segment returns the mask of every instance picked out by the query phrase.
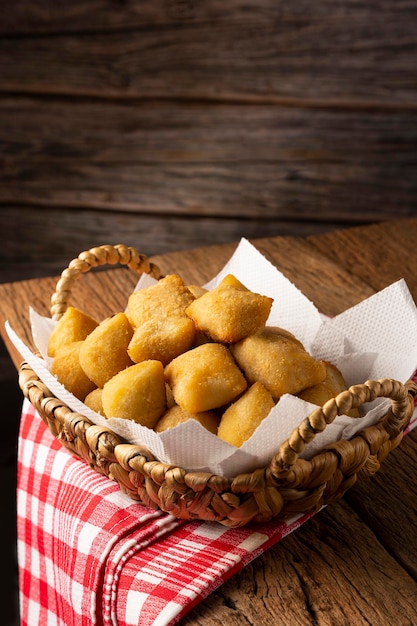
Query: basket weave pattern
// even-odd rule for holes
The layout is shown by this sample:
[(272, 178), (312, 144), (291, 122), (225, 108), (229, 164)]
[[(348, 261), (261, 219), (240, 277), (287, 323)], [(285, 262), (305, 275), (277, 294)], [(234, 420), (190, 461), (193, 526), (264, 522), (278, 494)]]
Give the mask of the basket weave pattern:
[[(19, 384), (24, 395), (28, 398), (52, 433), (68, 451), (88, 463), (91, 468), (117, 482), (123, 492), (148, 507), (168, 512), (179, 518), (215, 521), (228, 526), (242, 526), (252, 522), (264, 522), (273, 518), (284, 519), (297, 513), (311, 513), (340, 498), (354, 484), (375, 474), (386, 457), (400, 442), (413, 412), (417, 386), (410, 380), (406, 384), (390, 379), (366, 382), (351, 387), (312, 412), (279, 448), (269, 465), (231, 478), (204, 472), (191, 472), (176, 466), (160, 462), (146, 448), (128, 443), (111, 431), (93, 424), (87, 417), (73, 411), (53, 395), (26, 362), (19, 369)], [(160, 269), (134, 249), (123, 245), (114, 246), (106, 245), (81, 253), (62, 273), (51, 300), (51, 316), (58, 321), (67, 308), (73, 282), (82, 274), (97, 266), (107, 264), (123, 264), (140, 274), (145, 272), (160, 279)], [(305, 447), (339, 415), (380, 397), (390, 398), (390, 408), (377, 424), (362, 430), (350, 440), (334, 442), (308, 460), (299, 458)]]

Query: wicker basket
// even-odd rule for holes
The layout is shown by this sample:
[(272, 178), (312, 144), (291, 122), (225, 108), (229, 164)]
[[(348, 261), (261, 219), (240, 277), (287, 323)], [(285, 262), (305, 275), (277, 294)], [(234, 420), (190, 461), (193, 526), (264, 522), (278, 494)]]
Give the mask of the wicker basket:
[[(123, 492), (146, 506), (168, 512), (179, 518), (215, 521), (227, 526), (242, 526), (252, 522), (262, 522), (274, 519), (284, 519), (295, 514), (316, 512), (324, 505), (340, 498), (355, 483), (376, 473), (385, 457), (401, 442), (404, 431), (412, 415), (417, 387), (410, 379), (406, 384), (390, 379), (366, 382), (351, 387), (312, 412), (280, 447), (268, 466), (232, 478), (200, 472), (193, 472), (158, 461), (147, 449), (127, 442), (111, 431), (93, 424), (84, 416), (73, 411), (55, 397), (27, 364), (23, 363), (19, 372), (19, 384), (24, 394), (36, 409), (54, 436), (73, 454), (87, 462), (94, 470), (116, 481)], [(108, 264), (123, 264), (140, 274), (147, 273), (157, 278), (161, 276), (158, 268), (133, 248), (122, 245), (105, 245), (82, 253), (63, 271), (52, 297), (51, 312), (53, 319), (59, 319), (67, 308), (73, 282), (82, 274), (97, 266)], [(379, 397), (388, 398), (391, 402), (389, 410), (375, 425), (362, 430), (349, 441), (338, 441), (327, 446), (308, 461), (299, 456), (310, 441), (339, 415), (354, 407), (358, 407)]]

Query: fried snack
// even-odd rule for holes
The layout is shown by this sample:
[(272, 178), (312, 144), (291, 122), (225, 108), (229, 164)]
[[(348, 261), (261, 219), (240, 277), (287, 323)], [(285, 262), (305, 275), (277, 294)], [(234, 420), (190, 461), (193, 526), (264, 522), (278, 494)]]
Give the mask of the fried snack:
[(172, 391), (176, 403), (189, 413), (198, 413), (215, 409), (232, 401), (246, 389), (247, 383), (244, 377), (234, 361), (227, 347), (214, 343), (206, 343), (184, 353), (172, 360), (165, 368), (166, 380)]
[(225, 282), (193, 301), (185, 312), (195, 321), (197, 329), (207, 334), (215, 341), (228, 344), (237, 342), (264, 326), (269, 315), (273, 300), (266, 296), (261, 295)]
[(214, 412), (208, 411), (197, 413), (190, 413), (184, 410), (180, 406), (175, 405), (166, 412), (158, 421), (154, 429), (157, 432), (162, 432), (188, 420), (193, 419), (197, 421), (205, 428), (214, 434), (217, 433), (219, 422), (219, 417)]
[(136, 363), (142, 361), (151, 359), (160, 360), (165, 366), (174, 358), (192, 347), (195, 339), (196, 333), (195, 324), (190, 318), (174, 316), (167, 317), (156, 315), (144, 323), (135, 330), (128, 347), (128, 353), (132, 361)]
[(239, 448), (252, 435), (274, 406), (274, 401), (271, 395), (261, 383), (255, 382), (245, 393), (226, 409), (221, 418), (217, 434), (219, 438)]
[(78, 341), (63, 346), (57, 353), (51, 365), (51, 373), (58, 378), (59, 382), (61, 382), (67, 390), (80, 400), (82, 401), (96, 386), (85, 373), (80, 364), (79, 358), (80, 350), (84, 342)]
[(133, 335), (133, 330), (125, 314), (121, 312), (113, 316), (102, 321), (85, 339), (81, 348), (79, 357), (81, 366), (88, 377), (99, 387), (101, 387), (116, 374), (120, 371), (133, 364), (127, 352), (128, 345)]
[(126, 314), (132, 326), (136, 328), (156, 315), (169, 316), (185, 316), (185, 310), (195, 298), (179, 276), (173, 274), (167, 276), (160, 280), (154, 285), (142, 289), (133, 293), (129, 296)]
[[(327, 400), (336, 396), (341, 392), (347, 389), (347, 386), (342, 373), (340, 371), (335, 365), (329, 362), (325, 361), (326, 373), (326, 377), (321, 383), (307, 388), (296, 395), (306, 401), (319, 406), (323, 406)], [(353, 417), (359, 417), (359, 410), (355, 408), (346, 412), (346, 415)]]
[(48, 344), (48, 356), (55, 357), (60, 348), (71, 343), (84, 340), (91, 331), (98, 326), (98, 322), (80, 310), (70, 306), (65, 312), (57, 323), (50, 336)]
[(313, 358), (305, 349), (300, 341), (294, 338), (293, 334), (275, 327), (266, 327), (257, 333), (247, 337), (229, 348), (250, 385), (257, 381), (262, 383), (275, 399), (279, 399), (284, 393), (296, 394), (307, 387), (318, 384), (326, 378), (326, 367), (323, 361), (319, 361)]
[(133, 420), (137, 423), (152, 429), (166, 409), (166, 398), (164, 374), (162, 363), (156, 360), (148, 360), (131, 366), (121, 371), (104, 384), (102, 395), (102, 400), (104, 412), (107, 418), (113, 417)]
[(222, 280), (220, 284), (221, 285), (229, 285), (234, 287), (245, 291), (249, 291), (247, 287), (240, 282), (233, 274), (227, 274)]
[(84, 400), (84, 404), (92, 410), (104, 416), (105, 416), (102, 401), (102, 388), (96, 388), (86, 396)]
[(188, 290), (190, 291), (195, 298), (198, 298), (207, 293), (207, 289), (199, 285), (187, 285)]

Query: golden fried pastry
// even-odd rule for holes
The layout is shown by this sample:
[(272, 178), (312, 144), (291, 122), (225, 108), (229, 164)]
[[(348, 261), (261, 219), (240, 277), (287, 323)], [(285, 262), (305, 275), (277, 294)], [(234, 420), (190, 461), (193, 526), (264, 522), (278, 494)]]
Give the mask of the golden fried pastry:
[(270, 312), (273, 300), (269, 297), (254, 293), (226, 282), (213, 289), (191, 303), (186, 312), (195, 322), (197, 329), (207, 334), (215, 341), (222, 343), (234, 343), (253, 333), (265, 324)]
[(190, 318), (186, 317), (171, 316), (167, 317), (156, 315), (135, 329), (133, 336), (128, 347), (128, 353), (132, 361), (137, 363), (144, 360), (154, 359), (159, 360), (165, 365), (169, 363), (175, 357), (192, 347), (196, 334), (195, 324)]
[(172, 360), (165, 368), (166, 380), (172, 391), (176, 403), (189, 413), (198, 413), (211, 410), (231, 402), (247, 388), (247, 382), (231, 356), (230, 351), (224, 345), (213, 343), (206, 343), (184, 353)]
[(70, 305), (57, 323), (50, 336), (48, 344), (48, 356), (54, 357), (60, 348), (71, 343), (84, 340), (91, 331), (98, 326), (98, 322), (83, 312)]
[[(336, 396), (341, 392), (347, 389), (347, 386), (342, 373), (340, 371), (335, 365), (329, 362), (325, 361), (326, 373), (326, 377), (322, 382), (307, 388), (296, 395), (306, 401), (319, 406), (323, 406), (327, 400)], [(346, 412), (346, 415), (353, 417), (359, 417), (359, 413), (358, 409), (352, 409)]]
[(133, 364), (127, 352), (129, 343), (133, 335), (133, 330), (124, 312), (121, 312), (113, 316), (102, 321), (85, 339), (81, 348), (79, 357), (81, 366), (88, 377), (100, 388), (117, 373), (122, 370)]
[(187, 285), (188, 290), (190, 291), (195, 298), (198, 298), (206, 293), (207, 293), (207, 289), (199, 285)]
[(230, 349), (236, 361), (244, 373), (250, 385), (257, 381), (262, 383), (274, 398), (280, 398), (284, 393), (296, 394), (307, 387), (318, 384), (326, 378), (326, 367), (323, 361), (319, 361), (313, 358), (305, 349), (299, 340), (295, 339), (291, 333), (272, 327), (265, 328), (233, 345)]
[(104, 412), (107, 418), (113, 417), (133, 420), (137, 423), (152, 429), (166, 409), (166, 398), (164, 372), (161, 362), (156, 360), (148, 360), (131, 366), (121, 371), (104, 384), (102, 395), (102, 400)]
[(84, 404), (92, 410), (104, 416), (104, 411), (102, 401), (102, 388), (96, 388), (86, 396), (84, 400)]
[(261, 383), (255, 382), (245, 393), (226, 409), (221, 418), (217, 434), (219, 438), (239, 448), (255, 431), (262, 421), (270, 412), (274, 405), (274, 401), (271, 395)]
[(152, 286), (146, 287), (133, 293), (129, 296), (126, 314), (132, 326), (136, 328), (140, 326), (155, 315), (170, 316), (185, 316), (185, 310), (195, 298), (179, 276), (173, 274), (165, 277)]
[(232, 274), (227, 274), (222, 280), (220, 284), (221, 285), (229, 285), (241, 290), (248, 291), (248, 288), (244, 285)]
[(193, 419), (197, 421), (205, 428), (214, 434), (216, 434), (219, 423), (219, 417), (214, 412), (208, 411), (197, 413), (190, 413), (184, 410), (180, 406), (175, 405), (166, 412), (158, 421), (154, 429), (157, 432), (162, 432), (188, 420)]
[(82, 341), (77, 341), (64, 346), (59, 350), (52, 363), (51, 368), (51, 372), (64, 386), (69, 392), (82, 401), (96, 386), (85, 373), (80, 364), (79, 358), (80, 350), (84, 342)]

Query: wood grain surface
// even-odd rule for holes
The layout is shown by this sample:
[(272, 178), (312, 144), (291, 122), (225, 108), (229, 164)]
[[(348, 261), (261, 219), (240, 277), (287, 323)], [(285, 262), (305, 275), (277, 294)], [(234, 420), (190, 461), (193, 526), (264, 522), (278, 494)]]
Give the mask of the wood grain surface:
[(150, 255), (236, 241), (241, 236), (252, 238), (283, 235), (308, 236), (392, 218), (416, 216), (417, 199), (416, 158), (417, 153), (416, 0), (320, 1), (234, 0), (226, 5), (215, 0), (127, 0), (119, 4), (110, 0), (77, 0), (67, 3), (4, 0), (0, 7), (0, 251), (0, 282), (57, 274), (68, 257), (97, 244), (126, 242)]
[[(416, 624), (415, 601), (417, 590), (417, 544), (415, 540), (415, 520), (417, 516), (417, 431), (413, 431), (387, 458), (375, 476), (351, 488), (341, 501), (328, 507), (223, 584), (180, 621), (185, 626), (232, 626), (244, 624), (255, 626), (278, 625), (325, 626), (361, 624), (407, 626)], [(334, 315), (359, 302), (398, 279), (404, 278), (414, 299), (417, 300), (416, 248), (417, 218), (395, 221), (304, 238), (278, 237), (258, 239), (253, 243), (326, 314)], [(80, 277), (74, 284), (70, 301), (99, 316), (121, 309), (137, 279), (134, 273), (125, 269), (110, 269), (106, 271), (94, 270)], [(30, 334), (25, 308), (30, 304), (41, 313), (48, 313), (51, 295), (55, 288), (56, 277), (0, 285), (0, 317), (9, 319), (13, 327), (29, 342)], [(236, 243), (158, 255), (152, 258), (164, 273), (179, 272), (187, 282), (202, 282), (212, 277), (225, 263), (235, 248)]]

